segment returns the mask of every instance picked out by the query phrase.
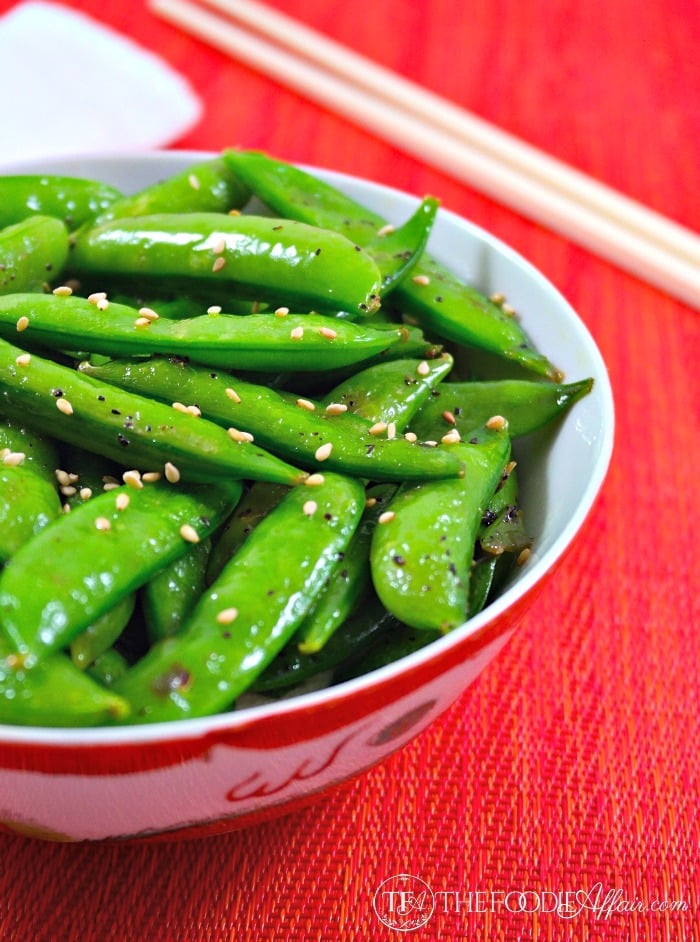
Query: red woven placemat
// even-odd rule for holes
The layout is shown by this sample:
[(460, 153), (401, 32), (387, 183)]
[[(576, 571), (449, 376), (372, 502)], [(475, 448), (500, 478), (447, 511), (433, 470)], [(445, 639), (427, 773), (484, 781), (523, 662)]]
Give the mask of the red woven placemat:
[[(604, 491), (573, 550), (506, 649), (442, 719), (390, 760), (304, 812), (245, 831), (185, 843), (89, 846), (40, 844), (17, 837), (0, 837), (0, 937), (12, 940), (266, 940), (467, 939), (482, 942), (700, 940), (698, 775), (700, 768), (698, 603), (694, 480), (700, 458), (699, 315), (588, 254), (192, 41), (152, 18), (141, 6), (85, 0), (70, 5), (92, 12), (157, 49), (190, 76), (208, 104), (203, 122), (179, 145), (214, 149), (231, 144), (261, 147), (286, 158), (356, 173), (419, 193), (429, 192), (506, 240), (544, 271), (571, 301), (593, 333), (609, 366), (617, 407), (617, 446)], [(692, 227), (700, 217), (699, 13), (692, 0), (615, 0), (596, 10), (564, 0), (481, 4), (439, 0), (424, 5), (381, 0), (364, 7), (288, 0), (276, 4)], [(400, 935), (380, 922), (393, 896), (375, 896), (382, 883), (405, 873), (430, 889), (435, 908), (421, 929)]]

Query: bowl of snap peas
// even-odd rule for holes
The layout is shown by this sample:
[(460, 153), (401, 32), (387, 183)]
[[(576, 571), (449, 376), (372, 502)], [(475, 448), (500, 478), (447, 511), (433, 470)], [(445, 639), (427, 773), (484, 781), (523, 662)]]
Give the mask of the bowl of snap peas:
[(448, 708), (505, 644), (582, 527), (605, 478), (612, 450), (614, 410), (605, 364), (584, 323), (547, 279), (514, 250), (437, 203), (344, 174), (294, 165), (268, 154), (231, 148), (220, 153), (170, 152), (56, 160), (0, 169), (0, 825), (43, 839), (83, 841), (193, 836), (242, 827), (308, 803), (400, 749)]

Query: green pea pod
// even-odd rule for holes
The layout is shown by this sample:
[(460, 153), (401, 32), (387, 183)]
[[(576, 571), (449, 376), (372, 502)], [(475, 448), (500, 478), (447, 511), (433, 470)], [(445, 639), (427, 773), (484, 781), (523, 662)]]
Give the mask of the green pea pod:
[(316, 406), (313, 402), (260, 385), (248, 383), (229, 374), (221, 374), (174, 359), (160, 358), (140, 361), (115, 361), (98, 367), (82, 366), (89, 375), (167, 402), (177, 395), (198, 406), (209, 421), (253, 434), (255, 442), (313, 472), (328, 469), (377, 481), (394, 481), (459, 475), (463, 471), (458, 455), (448, 449), (424, 447), (401, 438), (388, 439), (385, 432), (373, 435), (371, 422), (349, 413), (335, 414)]
[(146, 583), (155, 572), (185, 552), (192, 541), (208, 537), (240, 497), (241, 486), (236, 482), (226, 486), (174, 487), (158, 482), (139, 489), (125, 486), (93, 498), (45, 528), (11, 558), (0, 575), (0, 625), (24, 663), (30, 664), (67, 645), (124, 597)]
[(99, 223), (111, 219), (144, 216), (162, 213), (211, 212), (225, 213), (242, 208), (249, 199), (250, 191), (230, 169), (221, 156), (199, 162), (180, 172), (146, 187), (134, 194), (124, 195), (110, 202), (98, 216)]
[(55, 654), (30, 669), (16, 665), (11, 649), (4, 640), (0, 640), (0, 723), (14, 725), (44, 727), (88, 727), (125, 721), (130, 708), (124, 699), (105, 688), (93, 678), (80, 670), (63, 654)]
[(57, 466), (57, 453), (50, 443), (24, 428), (11, 425), (0, 417), (0, 565), (8, 560), (25, 543), (61, 514), (61, 503), (59, 498), (54, 470)]
[(312, 504), (308, 494), (293, 488), (267, 517), (260, 522), (200, 601), (182, 634), (159, 642), (112, 687), (122, 696), (132, 705), (131, 722), (150, 722), (210, 714), (228, 708), (277, 655), (298, 627), (327, 578), (336, 567), (357, 526), (364, 506), (364, 490), (360, 482), (336, 475), (327, 475), (324, 484), (315, 489)]
[(105, 210), (121, 196), (120, 190), (102, 182), (62, 175), (48, 174), (0, 175), (0, 227), (14, 224), (34, 215), (50, 216), (62, 221), (69, 231), (73, 231)]
[(78, 275), (130, 276), (137, 285), (149, 278), (154, 284), (193, 286), (199, 283), (220, 289), (222, 299), (228, 296), (256, 299), (287, 307), (306, 307), (330, 310), (347, 310), (356, 314), (370, 313), (379, 307), (381, 275), (375, 262), (369, 255), (341, 234), (292, 220), (257, 216), (191, 212), (153, 215), (119, 219), (101, 224), (79, 234), (71, 248), (70, 269)]
[(379, 516), (383, 511), (388, 500), (396, 492), (396, 484), (371, 486), (367, 491), (367, 503), (360, 523), (351, 540), (343, 557), (342, 564), (325, 585), (315, 604), (298, 629), (296, 637), (300, 652), (310, 654), (321, 650), (366, 594), (371, 581), (369, 555), (372, 536)]
[(70, 655), (75, 666), (83, 670), (90, 666), (97, 658), (108, 650), (118, 638), (128, 623), (133, 613), (135, 605), (135, 593), (130, 593), (118, 600), (114, 606), (100, 616), (82, 632), (73, 639), (70, 644)]
[(368, 240), (364, 247), (377, 264), (382, 275), (381, 288), (382, 295), (386, 295), (405, 279), (416, 266), (424, 251), (439, 207), (439, 201), (431, 197), (425, 197), (408, 221), (398, 228), (388, 227), (376, 234), (374, 240)]
[(69, 238), (67, 229), (61, 221), (53, 217), (35, 215), (0, 230), (0, 295), (19, 292), (44, 291), (52, 278), (61, 274), (68, 256)]
[(141, 590), (141, 600), (149, 638), (153, 643), (163, 637), (175, 635), (180, 631), (206, 585), (206, 570), (211, 548), (211, 541), (207, 540), (193, 545), (185, 554), (174, 560), (153, 577)]
[(417, 630), (392, 619), (389, 630), (382, 631), (359, 657), (351, 660), (340, 668), (335, 678), (338, 683), (362, 676), (395, 662), (431, 644), (442, 636), (441, 632), (433, 630)]
[[(425, 251), (416, 266), (412, 278), (403, 280), (392, 294), (392, 300), (402, 311), (415, 317), (421, 325), (443, 338), (492, 353), (557, 382), (562, 374), (534, 346), (515, 318), (456, 276)], [(343, 232), (363, 247), (375, 239), (377, 230), (385, 226), (386, 220), (307, 172), (257, 152), (230, 150), (223, 155), (229, 166), (273, 212), (308, 223)]]
[(228, 562), (244, 541), (257, 525), (280, 501), (288, 490), (285, 486), (266, 482), (253, 482), (239, 502), (230, 516), (216, 536), (207, 565), (206, 574), (207, 585), (215, 580)]
[(417, 412), (452, 368), (454, 359), (448, 354), (443, 354), (438, 358), (419, 362), (403, 359), (376, 364), (359, 371), (326, 394), (321, 401), (323, 405), (338, 403), (345, 405), (351, 412), (373, 423), (381, 422), (394, 423), (397, 431), (403, 431)]
[(104, 687), (110, 688), (117, 679), (125, 673), (129, 666), (128, 662), (124, 656), (114, 648), (110, 648), (98, 656), (92, 664), (88, 666), (86, 673)]
[(463, 623), (467, 613), (470, 569), (477, 533), (484, 510), (508, 459), (509, 439), (503, 431), (485, 430), (477, 444), (457, 443), (449, 446), (460, 455), (465, 465), (465, 475), (461, 479), (427, 482), (403, 487), (386, 508), (392, 516), (385, 516), (374, 532), (371, 550), (372, 577), (378, 596), (390, 612), (402, 622), (416, 628), (446, 632)]
[(187, 481), (196, 482), (236, 478), (270, 480), (292, 485), (304, 480), (305, 475), (251, 442), (235, 441), (220, 427), (203, 419), (105, 383), (72, 369), (34, 355), (26, 365), (17, 364), (17, 358), (25, 352), (0, 339), (0, 410), (29, 417), (33, 425), (62, 441), (83, 447), (87, 441), (93, 451), (115, 461), (123, 467), (152, 470), (171, 465), (166, 471)]
[(411, 428), (420, 436), (432, 436), (455, 426), (464, 437), (497, 413), (507, 419), (511, 439), (530, 433), (560, 417), (574, 404), (590, 392), (593, 380), (585, 379), (571, 384), (558, 384), (524, 380), (509, 380), (442, 383), (435, 396), (425, 402)]
[(490, 555), (498, 556), (505, 552), (519, 554), (531, 546), (532, 541), (525, 529), (522, 509), (519, 502), (519, 491), (517, 470), (513, 463), (513, 467), (509, 468), (487, 507), (478, 536), (481, 549)]
[(112, 303), (104, 311), (85, 298), (22, 293), (0, 297), (0, 335), (11, 341), (17, 337), (17, 322), (26, 317), (27, 327), (22, 339), (30, 347), (69, 350), (89, 350), (93, 353), (115, 356), (157, 353), (178, 354), (208, 366), (246, 370), (318, 370), (320, 362), (330, 368), (358, 363), (403, 341), (400, 327), (393, 331), (379, 330), (317, 314), (291, 315), (279, 318), (263, 314), (244, 317), (214, 314), (176, 321), (165, 319), (149, 320), (134, 309)]
[(273, 694), (299, 685), (318, 675), (349, 669), (385, 638), (396, 630), (398, 623), (379, 602), (370, 587), (368, 593), (327, 641), (320, 650), (312, 652), (300, 652), (296, 637), (292, 637), (268, 666), (251, 685), (250, 692), (262, 694)]

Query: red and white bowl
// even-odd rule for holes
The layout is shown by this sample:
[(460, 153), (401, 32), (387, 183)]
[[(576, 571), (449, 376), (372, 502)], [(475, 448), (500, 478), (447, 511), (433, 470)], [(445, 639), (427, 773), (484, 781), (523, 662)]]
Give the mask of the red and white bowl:
[[(70, 841), (202, 835), (250, 825), (264, 818), (292, 810), (385, 759), (428, 726), (452, 704), (507, 642), (536, 594), (543, 589), (581, 527), (604, 481), (612, 451), (614, 419), (612, 395), (605, 365), (587, 329), (563, 297), (535, 268), (504, 244), (463, 219), (442, 210), (431, 237), (430, 252), (486, 293), (502, 292), (521, 315), (523, 325), (540, 349), (572, 380), (594, 377), (593, 392), (575, 405), (562, 424), (517, 444), (523, 503), (534, 544), (532, 556), (506, 591), (482, 613), (438, 642), (398, 662), (342, 685), (224, 715), (148, 726), (76, 730), (0, 726), (0, 825), (13, 831), (49, 839)], [(183, 169), (208, 155), (189, 152), (167, 152), (133, 156), (65, 160), (2, 169), (6, 172), (55, 172), (102, 179), (129, 192)], [(395, 223), (402, 222), (416, 205), (415, 197), (362, 180), (322, 170), (317, 173)]]

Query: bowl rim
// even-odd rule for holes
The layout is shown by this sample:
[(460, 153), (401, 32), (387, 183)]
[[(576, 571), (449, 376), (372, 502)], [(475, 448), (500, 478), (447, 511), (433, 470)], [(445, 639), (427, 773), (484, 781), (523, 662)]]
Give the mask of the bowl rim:
[[(27, 726), (0, 724), (0, 742), (73, 748), (100, 745), (131, 745), (199, 739), (221, 730), (230, 732), (253, 723), (341, 701), (359, 691), (381, 687), (399, 674), (431, 661), (477, 634), (535, 588), (563, 556), (583, 526), (603, 486), (612, 458), (615, 434), (615, 410), (612, 388), (606, 365), (591, 332), (569, 302), (550, 280), (519, 252), (481, 226), (451, 210), (441, 207), (438, 214), (519, 268), (546, 289), (561, 307), (577, 346), (586, 351), (587, 371), (594, 380), (593, 392), (598, 397), (601, 415), (601, 431), (591, 474), (573, 513), (550, 547), (509, 587), (482, 611), (443, 637), (413, 653), (373, 671), (331, 687), (325, 687), (280, 700), (213, 715), (145, 724), (88, 727), (84, 728)], [(0, 165), (0, 174), (49, 173), (48, 166), (84, 163), (97, 166), (133, 161), (158, 164), (164, 161), (181, 165), (218, 156), (223, 151), (166, 149), (150, 151), (66, 155)], [(361, 184), (363, 188), (386, 194), (393, 200), (410, 206), (418, 204), (419, 198), (408, 191), (348, 173), (300, 162), (300, 167), (334, 184)]]

